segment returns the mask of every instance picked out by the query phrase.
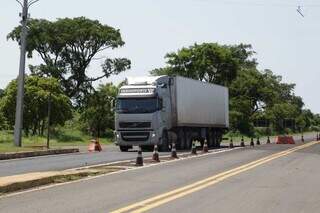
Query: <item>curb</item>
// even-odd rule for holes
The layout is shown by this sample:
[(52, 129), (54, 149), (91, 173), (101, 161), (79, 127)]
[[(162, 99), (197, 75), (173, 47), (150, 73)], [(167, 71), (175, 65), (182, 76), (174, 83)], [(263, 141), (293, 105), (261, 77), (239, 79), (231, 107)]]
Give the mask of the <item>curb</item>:
[(76, 148), (72, 148), (74, 149), (56, 149), (41, 151), (32, 151), (24, 152), (8, 153), (0, 154), (0, 160), (7, 160), (21, 158), (35, 157), (39, 156), (52, 155), (66, 154), (73, 153), (78, 153), (80, 149)]

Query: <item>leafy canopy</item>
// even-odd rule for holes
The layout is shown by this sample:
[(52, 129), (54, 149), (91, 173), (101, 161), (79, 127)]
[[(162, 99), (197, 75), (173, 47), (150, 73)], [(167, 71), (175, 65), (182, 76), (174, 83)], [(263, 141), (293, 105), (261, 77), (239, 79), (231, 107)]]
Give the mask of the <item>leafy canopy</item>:
[(100, 137), (102, 133), (104, 133), (106, 129), (114, 129), (114, 109), (113, 104), (115, 100), (118, 91), (117, 87), (110, 83), (105, 85), (100, 85), (96, 91), (86, 97), (80, 119), (83, 123), (84, 122), (87, 129), (96, 136)]
[[(48, 102), (50, 97), (51, 103), (51, 125), (63, 125), (65, 121), (66, 121), (72, 118), (72, 107), (70, 99), (64, 94), (60, 84), (55, 78), (44, 78), (36, 76), (29, 76), (26, 78), (25, 87), (24, 105), (23, 112), (24, 114), (23, 127), (27, 135), (31, 130), (33, 134), (43, 134), (44, 129), (47, 124)], [(0, 101), (0, 111), (6, 119), (11, 127), (13, 127), (15, 119), (15, 112), (17, 88), (17, 81), (13, 79), (9, 84), (5, 90), (3, 98)]]
[[(80, 98), (87, 94), (89, 90), (93, 89), (92, 82), (122, 72), (130, 67), (131, 61), (125, 58), (106, 58), (102, 66), (102, 75), (95, 77), (90, 77), (87, 72), (87, 68), (97, 55), (107, 49), (114, 49), (123, 46), (124, 42), (121, 37), (120, 31), (109, 26), (101, 24), (98, 20), (91, 20), (84, 17), (58, 19), (57, 21), (50, 21), (43, 19), (32, 19), (28, 24), (29, 31), (27, 42), (27, 47), (28, 57), (32, 57), (35, 52), (42, 58), (43, 63), (38, 66), (30, 66), (32, 73), (40, 76), (49, 77), (53, 77), (59, 80), (62, 85), (65, 92), (71, 98)], [(20, 37), (21, 27), (19, 26), (10, 33), (7, 37), (20, 43)]]
[(220, 45), (216, 43), (204, 43), (202, 44), (195, 44), (187, 48), (183, 48), (175, 52), (168, 53), (165, 57), (167, 66), (163, 68), (159, 68), (151, 71), (151, 74), (156, 75), (178, 75), (217, 84), (228, 85), (236, 78), (238, 72), (245, 66), (251, 66), (255, 64), (255, 60), (250, 58), (254, 52), (250, 50), (252, 46), (243, 44), (231, 46), (225, 45)]

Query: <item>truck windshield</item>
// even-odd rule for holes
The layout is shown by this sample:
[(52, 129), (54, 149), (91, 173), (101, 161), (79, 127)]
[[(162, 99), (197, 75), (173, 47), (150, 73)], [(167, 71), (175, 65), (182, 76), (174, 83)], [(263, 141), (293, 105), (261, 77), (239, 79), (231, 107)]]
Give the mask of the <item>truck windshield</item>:
[(151, 113), (157, 111), (158, 107), (158, 103), (157, 98), (120, 98), (117, 100), (117, 104), (116, 111), (119, 113)]

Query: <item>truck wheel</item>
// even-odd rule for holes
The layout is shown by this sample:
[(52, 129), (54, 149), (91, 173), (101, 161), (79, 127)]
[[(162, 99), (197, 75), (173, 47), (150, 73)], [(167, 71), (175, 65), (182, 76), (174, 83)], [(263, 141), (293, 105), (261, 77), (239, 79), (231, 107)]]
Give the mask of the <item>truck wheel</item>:
[(168, 132), (166, 130), (164, 131), (163, 132), (161, 140), (160, 151), (165, 152), (166, 152), (170, 151), (169, 142)]
[(121, 151), (122, 152), (126, 152), (131, 148), (133, 147), (127, 146), (119, 146)]

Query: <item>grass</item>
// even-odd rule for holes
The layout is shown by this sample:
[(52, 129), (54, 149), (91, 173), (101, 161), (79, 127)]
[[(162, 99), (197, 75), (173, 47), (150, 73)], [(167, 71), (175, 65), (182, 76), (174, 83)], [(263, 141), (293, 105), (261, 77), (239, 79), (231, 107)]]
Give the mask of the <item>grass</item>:
[[(39, 150), (46, 149), (46, 144), (47, 140), (46, 136), (28, 136), (30, 137), (23, 136), (22, 141), (22, 147), (17, 147), (13, 145), (13, 131), (0, 131), (0, 153), (11, 152), (26, 151)], [(92, 137), (81, 132), (81, 131), (69, 129), (64, 129), (52, 135), (50, 142), (50, 148), (73, 148), (86, 147), (89, 143), (89, 142)], [(100, 138), (100, 144), (108, 144), (112, 143), (112, 137), (108, 137)]]

